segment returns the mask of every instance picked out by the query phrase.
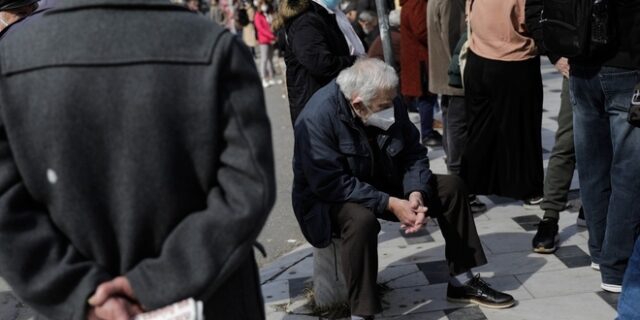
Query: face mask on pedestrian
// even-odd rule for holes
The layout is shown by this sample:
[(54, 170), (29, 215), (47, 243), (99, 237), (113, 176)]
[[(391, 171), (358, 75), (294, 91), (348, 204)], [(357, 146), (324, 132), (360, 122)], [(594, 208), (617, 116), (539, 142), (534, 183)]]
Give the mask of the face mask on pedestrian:
[(332, 9), (337, 9), (340, 3), (340, 0), (321, 0), (327, 7), (328, 8), (334, 10)]
[(261, 11), (263, 12), (267, 12), (269, 8), (268, 5), (264, 4), (261, 6)]
[(365, 126), (371, 126), (376, 127), (385, 131), (386, 131), (395, 123), (394, 108), (393, 106), (387, 108), (383, 110), (377, 112), (373, 112), (369, 106), (363, 105), (369, 113), (369, 116), (362, 120)]

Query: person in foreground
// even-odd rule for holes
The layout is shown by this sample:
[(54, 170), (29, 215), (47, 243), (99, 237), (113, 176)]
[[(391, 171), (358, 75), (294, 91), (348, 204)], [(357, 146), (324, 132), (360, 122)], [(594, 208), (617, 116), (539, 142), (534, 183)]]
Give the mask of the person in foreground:
[(393, 68), (376, 59), (359, 59), (353, 66), (342, 71), (336, 79), (318, 91), (306, 105), (295, 125), (294, 174), (293, 200), (294, 210), (306, 239), (315, 247), (327, 247), (334, 232), (342, 239), (342, 267), (348, 288), (352, 319), (370, 319), (382, 310), (376, 286), (378, 265), (377, 248), (377, 235), (380, 230), (379, 218), (392, 221), (399, 221), (407, 233), (414, 233), (425, 225), (428, 217), (437, 218), (446, 242), (445, 253), (451, 276), (447, 290), (447, 299), (456, 302), (470, 302), (493, 308), (506, 308), (515, 304), (513, 297), (493, 289), (478, 276), (473, 275), (471, 269), (487, 263), (470, 210), (466, 190), (461, 179), (455, 176), (431, 174), (426, 148), (421, 145), (418, 131), (408, 119), (407, 110), (394, 102), (397, 92), (398, 78)]
[(275, 200), (275, 185), (271, 136), (260, 79), (249, 51), (235, 37), (212, 22), (166, 0), (64, 0), (37, 18), (17, 25), (0, 42), (0, 238), (0, 276), (8, 282), (17, 296), (38, 314), (36, 318), (59, 320), (110, 320), (131, 319), (140, 312), (150, 311), (191, 297), (203, 302), (206, 319), (264, 319), (264, 310), (253, 246)]

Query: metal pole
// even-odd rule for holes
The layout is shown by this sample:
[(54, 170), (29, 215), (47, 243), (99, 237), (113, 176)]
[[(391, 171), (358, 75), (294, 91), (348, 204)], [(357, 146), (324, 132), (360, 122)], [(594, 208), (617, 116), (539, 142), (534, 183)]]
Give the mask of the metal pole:
[(378, 17), (378, 22), (383, 50), (384, 59), (386, 63), (395, 68), (396, 68), (393, 52), (390, 34), (389, 29), (389, 22), (388, 15), (387, 0), (376, 0), (377, 13)]

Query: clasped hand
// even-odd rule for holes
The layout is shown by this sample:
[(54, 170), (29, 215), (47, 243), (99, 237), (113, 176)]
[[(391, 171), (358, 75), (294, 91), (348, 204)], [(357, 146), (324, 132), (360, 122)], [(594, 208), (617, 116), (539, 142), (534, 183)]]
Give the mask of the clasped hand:
[(422, 194), (419, 192), (410, 193), (409, 200), (400, 199), (393, 197), (389, 197), (389, 202), (388, 209), (397, 217), (401, 224), (401, 228), (404, 229), (406, 234), (410, 234), (419, 231), (422, 227), (426, 225), (427, 213), (428, 209), (424, 204)]
[(144, 311), (141, 305), (137, 301), (134, 296), (133, 290), (127, 278), (121, 276), (99, 285), (94, 294), (88, 301), (90, 307), (88, 311), (87, 320), (129, 320), (140, 314)]

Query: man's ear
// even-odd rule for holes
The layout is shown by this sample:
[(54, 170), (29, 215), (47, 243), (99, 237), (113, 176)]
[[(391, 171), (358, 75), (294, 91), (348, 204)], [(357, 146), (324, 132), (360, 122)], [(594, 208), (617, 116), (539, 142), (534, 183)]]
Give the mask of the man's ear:
[(358, 96), (356, 96), (351, 102), (351, 103), (355, 110), (361, 112), (365, 111), (365, 106), (364, 106), (362, 98)]

